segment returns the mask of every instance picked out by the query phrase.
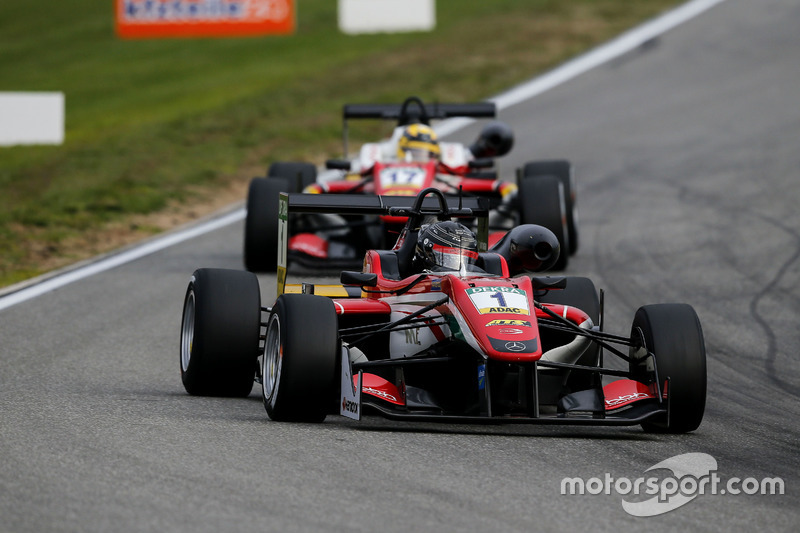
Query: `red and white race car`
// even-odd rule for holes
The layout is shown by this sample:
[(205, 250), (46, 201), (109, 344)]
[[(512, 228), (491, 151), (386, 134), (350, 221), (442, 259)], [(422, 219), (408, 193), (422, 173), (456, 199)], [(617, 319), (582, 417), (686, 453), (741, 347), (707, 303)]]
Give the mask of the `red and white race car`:
[[(286, 222), (291, 212), (318, 213), (326, 210), (342, 214), (383, 214), (407, 219), (400, 237), (392, 249), (367, 251), (360, 271), (342, 271), (339, 285), (286, 284), (286, 254), (279, 254), (278, 297), (269, 307), (261, 307), (259, 281), (252, 272), (201, 268), (192, 275), (185, 297), (180, 344), (181, 377), (186, 390), (195, 395), (247, 396), (258, 381), (267, 415), (273, 420), (321, 422), (331, 413), (359, 420), (367, 412), (398, 420), (479, 423), (533, 423), (599, 425), (641, 425), (645, 430), (678, 433), (696, 430), (703, 418), (706, 394), (706, 360), (703, 334), (696, 312), (687, 304), (647, 304), (636, 311), (629, 336), (602, 331), (603, 303), (590, 279), (578, 277), (530, 277), (526, 272), (544, 272), (557, 260), (560, 246), (554, 234), (542, 226), (523, 225), (510, 230), (491, 248), (486, 247), (488, 202), (481, 198), (447, 198), (438, 189), (425, 189), (416, 198), (345, 195), (337, 196), (290, 194), (281, 196), (281, 247), (288, 246)], [(457, 221), (479, 219), (477, 236)], [(624, 369), (603, 364), (608, 355), (624, 362)]]
[[(488, 102), (457, 104), (424, 104), (419, 98), (411, 97), (401, 104), (349, 104), (344, 106), (344, 154), (348, 154), (348, 120), (385, 119), (396, 121), (392, 136), (385, 141), (365, 144), (354, 159), (328, 160), (326, 172), (318, 173), (314, 164), (295, 162), (272, 163), (266, 178), (253, 178), (248, 191), (244, 241), (244, 261), (247, 269), (255, 272), (274, 271), (277, 263), (277, 205), (279, 192), (303, 192), (317, 194), (356, 194), (386, 196), (414, 196), (425, 188), (434, 187), (449, 195), (481, 196), (490, 199), (490, 243), (496, 241), (512, 226), (531, 223), (545, 226), (557, 236), (563, 251), (553, 268), (563, 270), (578, 244), (578, 223), (575, 180), (571, 163), (565, 160), (532, 161), (517, 170), (516, 181), (499, 179), (494, 160), (510, 151), (513, 145), (513, 133), (507, 125), (496, 121), (488, 123), (472, 146), (454, 142), (440, 142), (430, 125), (433, 120), (460, 117), (493, 119), (496, 115), (495, 104)], [(325, 213), (297, 215), (290, 220), (289, 260), (313, 268), (353, 268), (359, 265), (367, 249), (391, 247), (405, 222), (405, 218), (386, 215), (346, 215)]]

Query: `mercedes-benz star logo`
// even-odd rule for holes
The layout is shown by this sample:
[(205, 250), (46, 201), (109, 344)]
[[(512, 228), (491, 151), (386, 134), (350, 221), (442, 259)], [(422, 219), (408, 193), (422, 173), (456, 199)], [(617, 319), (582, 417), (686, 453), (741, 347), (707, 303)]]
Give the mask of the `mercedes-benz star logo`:
[(526, 349), (526, 345), (524, 343), (516, 341), (512, 341), (505, 344), (505, 348), (509, 350), (514, 352), (518, 352), (522, 351)]

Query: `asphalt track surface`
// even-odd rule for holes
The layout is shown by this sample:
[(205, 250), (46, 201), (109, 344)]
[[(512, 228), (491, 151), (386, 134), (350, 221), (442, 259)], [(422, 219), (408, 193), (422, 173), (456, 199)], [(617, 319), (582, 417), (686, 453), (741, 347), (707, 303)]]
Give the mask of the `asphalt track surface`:
[[(267, 418), (256, 390), (245, 400), (189, 397), (181, 387), (178, 369), (178, 341), (183, 293), (191, 271), (200, 266), (241, 268), (242, 224), (234, 224), (0, 311), (0, 531), (537, 531), (646, 529), (652, 531), (795, 531), (800, 521), (800, 401), (800, 327), (800, 186), (797, 175), (799, 167), (800, 5), (790, 0), (729, 0), (629, 54), (501, 113), (517, 134), (516, 147), (503, 163), (505, 173), (530, 159), (568, 157), (578, 169), (581, 243), (568, 272), (592, 277), (606, 292), (606, 330), (626, 333), (638, 305), (680, 300), (695, 306), (703, 325), (708, 352), (709, 394), (704, 422), (694, 434), (678, 436), (649, 435), (636, 428), (590, 428), (403, 424), (371, 419), (359, 425), (334, 416), (321, 425), (274, 423)], [(785, 495), (703, 494), (677, 509), (648, 519), (625, 513), (620, 501), (645, 499), (611, 494), (561, 495), (564, 477), (630, 479), (670, 473), (646, 471), (661, 461), (685, 453), (705, 453), (716, 459), (720, 478), (782, 478)], [(273, 280), (261, 277), (265, 302), (274, 292)], [(472, 140), (473, 128), (452, 137)]]

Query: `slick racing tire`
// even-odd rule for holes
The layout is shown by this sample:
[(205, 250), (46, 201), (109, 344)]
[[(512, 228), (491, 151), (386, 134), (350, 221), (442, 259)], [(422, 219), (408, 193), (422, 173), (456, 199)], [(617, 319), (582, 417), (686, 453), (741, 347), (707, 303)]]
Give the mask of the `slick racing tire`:
[(245, 268), (252, 272), (275, 272), (277, 267), (278, 241), (278, 213), (279, 193), (288, 191), (289, 186), (287, 180), (279, 178), (253, 178), (250, 183), (247, 199), (247, 210), (245, 222), (244, 247), (244, 258)]
[(267, 413), (272, 420), (287, 421), (322, 422), (334, 403), (337, 387), (337, 358), (339, 354), (338, 323), (333, 301), (327, 297), (305, 294), (284, 294), (279, 297), (274, 305), (267, 325), (266, 338), (262, 363), (262, 398)]
[(569, 235), (566, 222), (565, 199), (563, 184), (556, 176), (524, 177), (520, 178), (518, 195), (519, 201), (520, 224), (537, 224), (545, 227), (554, 233), (560, 243), (560, 255), (552, 270), (563, 270), (567, 267), (569, 255)]
[(535, 177), (547, 175), (554, 175), (560, 180), (564, 188), (567, 225), (569, 236), (569, 255), (575, 254), (578, 248), (578, 224), (577, 189), (572, 164), (566, 160), (543, 160), (528, 162), (522, 167), (521, 177)]
[(258, 360), (261, 312), (259, 283), (255, 275), (249, 272), (223, 269), (198, 269), (193, 274), (185, 296), (181, 329), (180, 356), (181, 377), (185, 390), (191, 395), (241, 397), (249, 395), (253, 385)]
[(274, 162), (270, 166), (266, 175), (270, 178), (282, 178), (287, 180), (288, 188), (285, 192), (302, 192), (309, 185), (316, 182), (317, 172), (316, 166), (310, 163), (296, 162)]
[[(597, 290), (592, 280), (585, 277), (572, 277), (566, 277), (566, 288), (559, 290), (551, 290), (542, 296), (535, 299), (542, 303), (549, 303), (572, 306), (582, 310), (590, 317), (594, 326), (600, 326), (601, 306)], [(573, 392), (593, 388), (592, 377), (590, 373), (581, 371), (572, 371), (568, 379), (567, 384)], [(588, 366), (595, 366), (598, 360), (599, 344), (592, 342), (586, 352), (578, 360), (576, 364)]]
[[(699, 320), (693, 308), (686, 304), (656, 304), (640, 307), (636, 312), (632, 327), (631, 339), (635, 342), (641, 342), (644, 349), (653, 353), (662, 393), (666, 392), (669, 409), (669, 419), (652, 422), (645, 422), (641, 425), (646, 431), (668, 433), (685, 433), (697, 429), (702, 421), (706, 401), (707, 379), (706, 357), (703, 333)], [(632, 361), (629, 368), (637, 381), (652, 382), (652, 362), (648, 365), (649, 357)], [(635, 356), (644, 352), (632, 349), (631, 355)]]

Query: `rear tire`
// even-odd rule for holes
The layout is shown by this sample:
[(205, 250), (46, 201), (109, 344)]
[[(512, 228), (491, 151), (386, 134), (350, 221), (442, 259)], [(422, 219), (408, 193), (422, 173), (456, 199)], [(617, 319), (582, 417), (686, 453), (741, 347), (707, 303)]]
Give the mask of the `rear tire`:
[(310, 163), (298, 162), (274, 162), (270, 166), (266, 175), (270, 178), (282, 178), (287, 180), (288, 186), (287, 192), (302, 192), (309, 185), (316, 182), (317, 172), (316, 166)]
[[(643, 347), (654, 354), (661, 388), (663, 395), (668, 377), (670, 382), (666, 391), (669, 403), (669, 420), (643, 423), (642, 427), (647, 431), (669, 433), (686, 433), (698, 428), (703, 418), (707, 391), (707, 372), (704, 340), (700, 322), (693, 308), (686, 304), (658, 304), (640, 307), (637, 311), (633, 322), (631, 336), (634, 341), (641, 340)], [(647, 358), (631, 363), (631, 371), (637, 381), (652, 382), (652, 371), (647, 366)]]
[(210, 396), (243, 397), (249, 394), (253, 385), (259, 352), (259, 343), (261, 312), (259, 282), (254, 274), (242, 271), (221, 269), (198, 269), (193, 274), (185, 296), (181, 331), (180, 354), (181, 379), (188, 394)]
[(566, 222), (564, 189), (559, 179), (554, 176), (524, 177), (520, 178), (518, 195), (519, 199), (520, 224), (537, 224), (545, 227), (554, 233), (560, 243), (560, 255), (552, 270), (563, 270), (567, 267), (569, 255), (569, 235)]
[(268, 321), (262, 367), (262, 397), (265, 408), (271, 419), (281, 421), (322, 422), (334, 404), (337, 387), (337, 359), (339, 355), (338, 322), (334, 304), (328, 297), (303, 294), (283, 294), (277, 300)]
[(575, 254), (578, 248), (578, 225), (579, 221), (577, 203), (577, 189), (572, 164), (566, 160), (544, 160), (542, 161), (534, 161), (526, 163), (522, 170), (522, 177), (536, 177), (546, 175), (554, 175), (560, 180), (564, 188), (567, 225), (569, 236), (569, 255)]
[(278, 205), (280, 192), (288, 192), (289, 185), (287, 180), (279, 178), (253, 178), (250, 183), (247, 200), (247, 210), (245, 222), (244, 249), (244, 258), (245, 268), (252, 272), (275, 272), (277, 268), (278, 242)]

